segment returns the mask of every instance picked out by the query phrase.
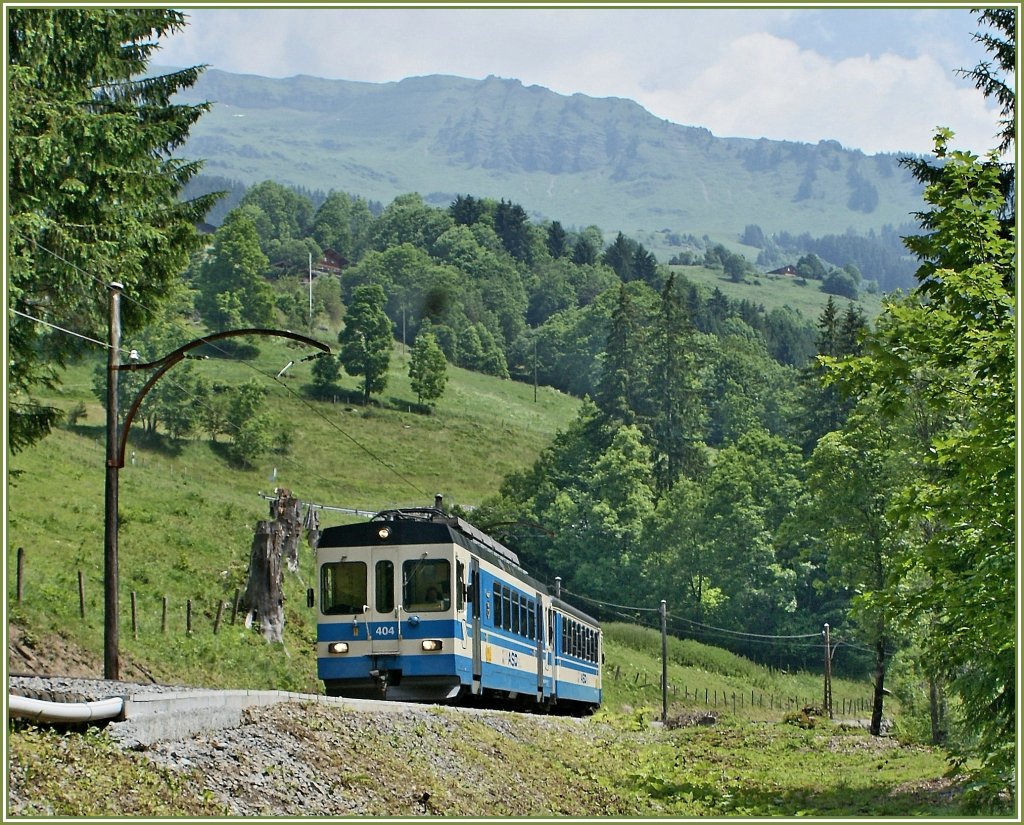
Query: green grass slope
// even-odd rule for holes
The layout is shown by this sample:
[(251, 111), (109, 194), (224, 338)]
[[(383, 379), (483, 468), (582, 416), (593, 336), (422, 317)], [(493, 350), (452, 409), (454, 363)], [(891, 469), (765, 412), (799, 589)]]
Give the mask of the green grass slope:
[[(793, 277), (768, 275), (750, 276), (742, 283), (734, 282), (724, 275), (722, 271), (699, 266), (682, 266), (672, 265), (670, 270), (703, 287), (709, 292), (717, 288), (732, 301), (748, 300), (755, 305), (762, 305), (769, 311), (786, 307), (796, 310), (811, 323), (816, 322), (824, 309), (830, 296), (820, 289), (820, 282), (809, 279), (802, 285)], [(862, 309), (867, 320), (874, 320), (881, 312), (882, 299), (881, 295), (862, 292), (854, 304)], [(833, 295), (835, 305), (843, 309), (850, 303), (850, 299)]]

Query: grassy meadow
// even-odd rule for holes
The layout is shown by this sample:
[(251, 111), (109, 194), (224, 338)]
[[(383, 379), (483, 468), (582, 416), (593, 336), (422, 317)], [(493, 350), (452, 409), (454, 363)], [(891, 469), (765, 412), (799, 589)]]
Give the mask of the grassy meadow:
[[(789, 277), (764, 275), (759, 277), (749, 277), (745, 282), (737, 283), (724, 276), (722, 271), (699, 266), (680, 266), (674, 265), (669, 268), (710, 291), (717, 288), (730, 299), (736, 301), (747, 300), (756, 305), (762, 305), (769, 311), (787, 306), (803, 315), (809, 322), (814, 323), (819, 318), (827, 303), (829, 295), (821, 290), (819, 281), (808, 281), (802, 286), (795, 278)], [(855, 304), (862, 308), (868, 321), (875, 319), (881, 312), (881, 295), (863, 292)], [(839, 296), (832, 296), (835, 304), (844, 311), (850, 300)]]

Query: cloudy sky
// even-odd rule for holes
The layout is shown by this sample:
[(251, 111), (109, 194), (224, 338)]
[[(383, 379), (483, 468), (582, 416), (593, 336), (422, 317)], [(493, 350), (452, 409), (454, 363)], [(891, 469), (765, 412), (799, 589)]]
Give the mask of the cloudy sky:
[(949, 126), (957, 135), (956, 145), (984, 153), (995, 144), (998, 115), (968, 80), (956, 76), (955, 69), (974, 67), (987, 54), (971, 37), (980, 27), (968, 7), (926, 9), (775, 8), (760, 6), (749, 8), (474, 8), (192, 8), (187, 29), (167, 40), (155, 63), (178, 66), (202, 63), (227, 71), (281, 78), (298, 74), (371, 82), (390, 82), (411, 76), (445, 74), (474, 78), (495, 75), (549, 88), (557, 93), (632, 98), (657, 116), (682, 124), (706, 127), (718, 136), (764, 137), (809, 142), (831, 139), (866, 152), (930, 152), (935, 126)]

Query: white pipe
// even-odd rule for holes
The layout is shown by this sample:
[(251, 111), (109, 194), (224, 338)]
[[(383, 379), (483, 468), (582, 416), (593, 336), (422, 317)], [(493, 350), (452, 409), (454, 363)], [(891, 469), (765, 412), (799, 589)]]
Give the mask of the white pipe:
[(8, 707), (10, 715), (33, 718), (39, 721), (72, 723), (115, 718), (123, 712), (124, 698), (117, 697), (98, 701), (77, 703), (51, 702), (10, 694)]

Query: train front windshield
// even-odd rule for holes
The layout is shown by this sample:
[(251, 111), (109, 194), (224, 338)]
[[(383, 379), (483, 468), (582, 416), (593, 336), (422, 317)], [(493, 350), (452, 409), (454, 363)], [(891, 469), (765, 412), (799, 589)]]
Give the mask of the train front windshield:
[(322, 612), (329, 615), (348, 614), (362, 614), (366, 606), (367, 576), (367, 565), (363, 562), (342, 562), (324, 563), (321, 568), (321, 598)]
[[(367, 563), (360, 561), (325, 562), (321, 567), (320, 598), (323, 613), (329, 615), (361, 615), (371, 604), (377, 613), (392, 613), (395, 609), (395, 562), (382, 558), (374, 563), (373, 588), (373, 600), (369, 600)], [(402, 562), (401, 605), (406, 612), (440, 612), (451, 608), (451, 563), (444, 559), (415, 559)]]
[(412, 612), (434, 612), (448, 610), (451, 604), (451, 565), (447, 559), (421, 559), (405, 561), (403, 565), (403, 599), (405, 610)]

